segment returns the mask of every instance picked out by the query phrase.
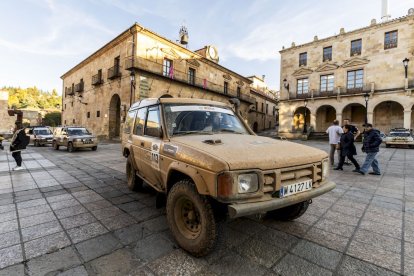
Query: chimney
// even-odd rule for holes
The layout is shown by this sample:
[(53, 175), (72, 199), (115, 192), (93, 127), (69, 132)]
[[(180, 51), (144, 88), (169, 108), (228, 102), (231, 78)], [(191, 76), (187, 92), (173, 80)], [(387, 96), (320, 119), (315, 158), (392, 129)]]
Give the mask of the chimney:
[(388, 13), (388, 0), (382, 0), (382, 5), (381, 20), (384, 22), (389, 21), (391, 17)]
[(265, 75), (262, 75), (262, 79), (264, 82), (265, 78)]

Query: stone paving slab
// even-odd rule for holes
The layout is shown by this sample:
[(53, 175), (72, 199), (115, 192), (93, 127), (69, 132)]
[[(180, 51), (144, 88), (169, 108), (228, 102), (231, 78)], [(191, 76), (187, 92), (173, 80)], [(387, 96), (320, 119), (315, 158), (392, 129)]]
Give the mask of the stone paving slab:
[[(148, 191), (134, 194), (127, 189), (124, 171), (125, 160), (120, 153), (118, 143), (99, 146), (98, 152), (82, 151), (70, 153), (64, 150), (55, 151), (50, 147), (35, 148), (30, 146), (23, 154), (25, 171), (11, 172), (14, 162), (10, 155), (0, 151), (0, 275), (231, 275), (414, 275), (414, 150), (381, 148), (379, 159), (383, 176), (362, 176), (353, 174), (350, 167), (345, 167), (343, 171), (331, 171), (330, 178), (338, 184), (335, 190), (314, 200), (305, 215), (295, 221), (283, 222), (257, 217), (240, 218), (223, 224), (215, 250), (203, 258), (194, 258), (178, 247), (169, 231), (164, 209), (155, 209), (155, 193)], [(305, 142), (312, 146), (328, 150), (327, 144), (320, 142)], [(357, 160), (361, 163), (365, 155), (358, 153)]]

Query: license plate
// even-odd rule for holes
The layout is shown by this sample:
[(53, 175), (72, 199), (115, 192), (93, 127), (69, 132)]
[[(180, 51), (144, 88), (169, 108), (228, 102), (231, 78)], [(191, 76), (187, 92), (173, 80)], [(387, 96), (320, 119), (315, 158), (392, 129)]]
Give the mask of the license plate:
[(312, 180), (306, 180), (301, 182), (284, 186), (280, 189), (280, 196), (278, 197), (285, 197), (302, 192), (307, 191), (312, 189)]

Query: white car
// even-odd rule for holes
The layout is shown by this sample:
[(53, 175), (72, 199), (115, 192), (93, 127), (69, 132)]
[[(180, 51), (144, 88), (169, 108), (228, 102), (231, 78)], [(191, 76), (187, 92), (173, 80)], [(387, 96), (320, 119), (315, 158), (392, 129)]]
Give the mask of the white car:
[(410, 148), (414, 148), (414, 139), (409, 129), (399, 128), (395, 128), (397, 129), (392, 129), (389, 134), (385, 139), (385, 143), (387, 148), (388, 148), (392, 145), (408, 145)]

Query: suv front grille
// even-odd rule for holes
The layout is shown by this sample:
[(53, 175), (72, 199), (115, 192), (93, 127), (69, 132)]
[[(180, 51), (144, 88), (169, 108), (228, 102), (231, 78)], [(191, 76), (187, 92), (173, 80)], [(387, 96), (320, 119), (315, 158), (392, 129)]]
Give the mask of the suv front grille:
[(265, 171), (263, 181), (263, 193), (275, 195), (280, 189), (283, 186), (296, 183), (302, 181), (312, 179), (313, 185), (317, 184), (322, 178), (322, 166), (321, 162), (317, 163), (304, 165), (286, 168), (278, 169), (270, 171)]

